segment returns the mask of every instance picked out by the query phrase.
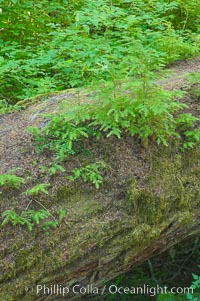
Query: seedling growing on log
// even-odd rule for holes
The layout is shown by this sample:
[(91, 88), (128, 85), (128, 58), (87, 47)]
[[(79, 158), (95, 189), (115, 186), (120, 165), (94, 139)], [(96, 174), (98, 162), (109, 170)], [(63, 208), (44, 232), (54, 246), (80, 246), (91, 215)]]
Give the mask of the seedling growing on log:
[[(58, 220), (54, 219), (53, 221), (49, 220), (43, 221), (51, 216), (52, 216), (49, 211), (43, 209), (35, 211), (36, 210), (26, 210), (21, 212), (21, 214), (16, 213), (15, 210), (11, 209), (13, 210), (7, 210), (2, 213), (2, 216), (4, 219), (1, 225), (2, 226), (6, 225), (6, 224), (10, 223), (14, 226), (19, 225), (23, 225), (27, 226), (28, 230), (31, 231), (33, 230), (34, 226), (39, 225), (46, 231), (52, 229), (52, 228), (56, 228), (66, 215), (66, 211), (63, 209), (61, 209), (56, 212), (58, 216)], [(48, 234), (48, 232), (45, 233)]]
[(81, 177), (83, 178), (84, 182), (90, 182), (95, 185), (96, 189), (99, 189), (100, 185), (101, 183), (102, 185), (103, 178), (100, 173), (100, 169), (104, 169), (106, 168), (106, 164), (103, 162), (99, 162), (91, 164), (90, 164), (84, 167), (76, 168), (73, 170), (72, 171), (73, 175), (67, 177), (67, 179), (74, 181), (75, 180)]
[(21, 184), (25, 183), (24, 179), (15, 175), (10, 174), (8, 173), (9, 174), (4, 174), (0, 175), (0, 186), (6, 188), (19, 188)]
[(36, 196), (40, 193), (44, 193), (44, 194), (48, 195), (48, 191), (45, 189), (51, 185), (47, 183), (43, 183), (45, 184), (38, 184), (34, 186), (30, 189), (29, 189), (22, 193), (22, 195)]
[(3, 226), (4, 225), (10, 222), (13, 226), (20, 225), (26, 225), (29, 231), (33, 231), (32, 230), (34, 226), (34, 223), (39, 224), (40, 221), (47, 218), (49, 215), (50, 214), (46, 211), (42, 209), (43, 210), (35, 211), (34, 210), (22, 211), (21, 215), (17, 214), (14, 210), (7, 210), (2, 213), (2, 217), (4, 217), (4, 219), (1, 225)]

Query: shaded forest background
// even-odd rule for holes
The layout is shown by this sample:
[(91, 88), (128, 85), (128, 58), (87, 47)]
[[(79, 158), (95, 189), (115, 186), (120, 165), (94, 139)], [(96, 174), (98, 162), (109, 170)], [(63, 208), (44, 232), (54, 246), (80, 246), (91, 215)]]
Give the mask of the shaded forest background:
[(49, 1), (45, 0), (39, 1), (21, 1), (17, 0), (7, 1), (2, 0), (0, 5), (0, 105), (2, 110), (23, 100), (38, 95), (69, 88), (83, 86), (98, 81), (103, 81), (111, 79), (117, 74), (135, 76), (151, 70), (155, 70), (176, 60), (188, 58), (199, 53), (199, 18), (200, 2), (195, 0), (189, 1), (158, 1), (124, 0), (108, 1), (104, 0), (96, 1), (89, 1), (79, 0), (75, 2), (69, 1)]

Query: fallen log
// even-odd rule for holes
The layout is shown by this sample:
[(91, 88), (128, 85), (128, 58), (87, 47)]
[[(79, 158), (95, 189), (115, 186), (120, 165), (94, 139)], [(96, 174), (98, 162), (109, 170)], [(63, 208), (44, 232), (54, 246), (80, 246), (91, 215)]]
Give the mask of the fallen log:
[[(34, 145), (30, 135), (23, 130), (29, 125), (41, 125), (44, 120), (37, 112), (55, 112), (58, 108), (57, 102), (66, 98), (76, 98), (75, 92), (68, 92), (53, 100), (53, 96), (45, 102), (34, 105), (20, 112), (0, 117), (1, 121), (0, 135), (1, 139), (0, 154), (1, 174), (6, 173), (8, 169), (18, 168), (16, 174), (26, 179), (26, 183), (19, 189), (2, 189), (0, 196), (1, 212), (14, 207), (18, 212), (26, 209), (31, 200), (20, 194), (35, 183), (46, 182), (51, 184), (48, 196), (42, 196), (31, 203), (32, 209), (38, 209), (41, 202), (44, 207), (53, 212), (63, 207), (67, 212), (66, 216), (56, 229), (49, 231), (49, 236), (38, 226), (31, 232), (23, 226), (18, 225), (14, 227), (10, 224), (1, 227), (0, 240), (0, 301), (25, 300), (75, 300), (84, 295), (98, 295), (105, 294), (110, 289), (104, 285), (110, 280), (136, 266), (155, 255), (159, 254), (188, 237), (199, 232), (200, 228), (199, 210), (200, 198), (200, 150), (198, 146), (186, 152), (180, 152), (175, 145), (168, 147), (158, 147), (152, 144), (146, 150), (134, 139), (125, 135), (123, 139), (111, 138), (107, 139), (103, 138), (99, 141), (88, 145), (89, 155), (98, 160), (105, 160), (109, 168), (105, 171), (103, 184), (98, 191), (91, 185), (80, 181), (72, 183), (66, 180), (66, 174), (56, 174), (52, 176), (40, 173), (40, 166), (51, 162), (52, 154), (39, 154), (35, 152)], [(65, 164), (66, 173), (84, 159), (80, 155), (72, 159), (66, 159)]]

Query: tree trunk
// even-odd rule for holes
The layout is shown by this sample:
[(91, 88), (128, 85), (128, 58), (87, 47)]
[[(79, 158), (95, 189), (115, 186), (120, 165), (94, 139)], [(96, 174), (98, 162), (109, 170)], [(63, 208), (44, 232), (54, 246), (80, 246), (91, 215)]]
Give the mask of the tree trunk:
[[(38, 112), (48, 111), (54, 112), (57, 107), (57, 102), (65, 97), (72, 99), (75, 95), (68, 92), (61, 96), (53, 96), (44, 103), (31, 106), (24, 111), (1, 117), (0, 136), (1, 140), (0, 149), (0, 165), (1, 173), (6, 173), (8, 169), (19, 167), (15, 174), (25, 177), (26, 183), (19, 189), (3, 189), (0, 195), (1, 212), (13, 208), (19, 213), (27, 208), (32, 209), (41, 209), (40, 203), (54, 215), (56, 210), (62, 208), (67, 211), (67, 215), (57, 228), (46, 234), (40, 226), (36, 226), (32, 232), (28, 231), (25, 226), (13, 226), (9, 224), (1, 228), (0, 241), (0, 301), (35, 300), (71, 300), (78, 299), (85, 294), (99, 296), (109, 291), (109, 287), (106, 282), (142, 263), (151, 257), (162, 252), (186, 238), (198, 232), (200, 228), (199, 210), (200, 192), (200, 181), (199, 177), (200, 165), (200, 152), (199, 147), (184, 153), (180, 153), (175, 146), (167, 148), (149, 145), (148, 150), (143, 149), (133, 138), (125, 136), (120, 140), (115, 138), (103, 139), (95, 143), (89, 142), (88, 148), (93, 159), (106, 161), (109, 168), (105, 171), (103, 184), (98, 191), (92, 185), (81, 182), (73, 183), (66, 180), (65, 176), (70, 173), (71, 169), (87, 159), (77, 156), (68, 158), (65, 163), (66, 174), (57, 174), (52, 176), (40, 173), (39, 166), (51, 163), (53, 156), (49, 154), (36, 154), (30, 135), (24, 132), (25, 127), (32, 124), (43, 126), (44, 121), (37, 117)], [(37, 183), (47, 183), (51, 184), (49, 195), (30, 200), (20, 194)]]

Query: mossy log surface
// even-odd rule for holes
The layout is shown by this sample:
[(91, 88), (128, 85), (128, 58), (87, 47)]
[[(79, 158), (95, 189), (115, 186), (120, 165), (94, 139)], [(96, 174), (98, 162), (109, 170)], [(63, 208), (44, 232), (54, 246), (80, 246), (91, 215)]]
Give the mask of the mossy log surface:
[[(159, 164), (157, 168), (153, 166), (150, 175), (146, 178), (144, 187), (137, 188), (137, 182), (134, 176), (128, 179), (124, 196), (121, 200), (116, 199), (105, 204), (103, 200), (95, 198), (94, 191), (74, 186), (70, 187), (62, 186), (58, 188), (56, 193), (52, 198), (53, 204), (62, 204), (69, 212), (65, 222), (48, 236), (38, 231), (30, 233), (25, 229), (18, 227), (13, 228), (9, 226), (1, 230), (1, 286), (0, 300), (70, 300), (70, 293), (65, 299), (60, 295), (44, 296), (37, 294), (35, 286), (44, 284), (49, 287), (54, 284), (69, 287), (72, 291), (73, 286), (79, 284), (85, 287), (89, 284), (99, 287), (106, 281), (113, 279), (118, 275), (143, 262), (152, 256), (158, 254), (187, 237), (199, 231), (200, 227), (198, 205), (200, 198), (199, 171), (199, 151), (186, 158), (177, 157), (173, 160), (166, 156), (164, 161), (158, 162), (159, 158), (153, 160), (154, 164)], [(25, 293), (25, 289), (30, 286), (35, 290), (31, 293)]]
[[(18, 190), (2, 190), (0, 196), (1, 212), (7, 209), (15, 208), (19, 212), (27, 207), (29, 200), (21, 196), (21, 192), (39, 182), (52, 184), (48, 197), (42, 197), (38, 200), (50, 210), (63, 208), (67, 211), (67, 215), (63, 222), (47, 236), (41, 228), (37, 226), (31, 233), (24, 227), (19, 225), (15, 227), (9, 224), (0, 228), (0, 301), (35, 300), (80, 300), (81, 294), (73, 294), (73, 286), (78, 285), (85, 287), (92, 285), (100, 288), (108, 281), (125, 272), (157, 254), (162, 252), (191, 235), (199, 233), (200, 227), (200, 151), (199, 147), (183, 153), (179, 152), (175, 145), (167, 148), (150, 145), (147, 151), (131, 137), (125, 137), (121, 140), (114, 138), (106, 139), (90, 145), (91, 149), (90, 155), (97, 160), (105, 160), (109, 167), (104, 176), (104, 183), (98, 191), (90, 185), (79, 181), (72, 184), (66, 181), (65, 175), (56, 175), (52, 177), (39, 174), (39, 165), (51, 162), (51, 156), (47, 157), (43, 154), (34, 153), (33, 143), (27, 134), (21, 135), (26, 126), (35, 122), (36, 106), (12, 115), (2, 117), (2, 122), (8, 125), (5, 134), (1, 133), (2, 145), (7, 145), (8, 149), (0, 160), (2, 173), (11, 168), (20, 167), (17, 174), (26, 178), (28, 183)], [(64, 297), (60, 294), (53, 293), (44, 295), (41, 291), (37, 293), (37, 285), (68, 287), (70, 292)], [(77, 166), (77, 162), (90, 161), (91, 157), (86, 159), (78, 158), (66, 160), (65, 167)], [(38, 209), (38, 204), (33, 202), (34, 209)], [(14, 121), (17, 126), (13, 128)], [(31, 173), (32, 179), (28, 180)], [(12, 139), (13, 145), (9, 145)], [(24, 115), (26, 119), (23, 124)], [(15, 148), (15, 157), (13, 147)]]

